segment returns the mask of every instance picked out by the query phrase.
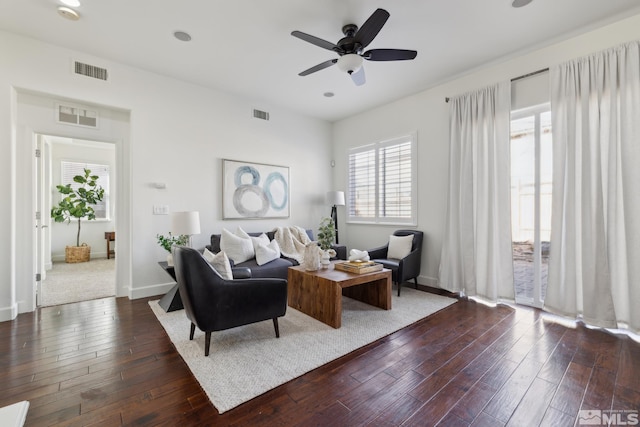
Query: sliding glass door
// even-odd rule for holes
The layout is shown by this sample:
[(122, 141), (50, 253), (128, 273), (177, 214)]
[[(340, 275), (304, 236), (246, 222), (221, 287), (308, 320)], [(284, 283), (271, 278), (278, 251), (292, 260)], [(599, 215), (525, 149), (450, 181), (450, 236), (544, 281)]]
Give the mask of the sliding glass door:
[(517, 303), (538, 307), (542, 307), (546, 291), (548, 262), (550, 246), (550, 235), (552, 192), (552, 139), (550, 105), (543, 105), (512, 112), (511, 121), (511, 209), (513, 252), (515, 296)]

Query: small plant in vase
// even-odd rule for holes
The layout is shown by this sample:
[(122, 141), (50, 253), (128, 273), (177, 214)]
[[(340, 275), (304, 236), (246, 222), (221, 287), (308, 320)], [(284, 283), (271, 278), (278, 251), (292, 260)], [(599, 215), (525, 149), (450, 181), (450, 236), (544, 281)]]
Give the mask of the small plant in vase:
[(158, 234), (157, 237), (158, 244), (168, 252), (167, 258), (167, 262), (169, 266), (173, 266), (173, 259), (171, 251), (172, 250), (172, 246), (177, 245), (184, 246), (188, 244), (189, 240), (189, 236), (185, 235), (176, 236), (172, 236), (169, 231), (168, 236)]
[(321, 250), (321, 264), (323, 268), (328, 268), (330, 262), (330, 258), (336, 256), (336, 251), (332, 247), (335, 237), (335, 225), (333, 219), (329, 218), (323, 218), (320, 223), (318, 231), (318, 240), (317, 240)]

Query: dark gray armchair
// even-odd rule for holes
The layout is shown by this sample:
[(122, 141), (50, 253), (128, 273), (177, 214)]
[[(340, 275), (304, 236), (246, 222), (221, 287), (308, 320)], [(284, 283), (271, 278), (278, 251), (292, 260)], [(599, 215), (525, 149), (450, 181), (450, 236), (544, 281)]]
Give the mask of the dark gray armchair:
[(413, 239), (411, 251), (405, 258), (397, 259), (387, 258), (388, 248), (388, 243), (380, 247), (368, 250), (371, 260), (384, 265), (384, 267), (392, 270), (392, 281), (397, 284), (398, 290), (398, 296), (400, 296), (401, 288), (403, 282), (413, 279), (417, 290), (417, 278), (420, 274), (421, 262), (421, 254), (423, 238), (423, 232), (414, 230), (398, 230), (393, 233), (394, 236), (402, 236), (413, 235)]
[(276, 337), (279, 337), (278, 317), (284, 316), (287, 308), (287, 280), (262, 278), (250, 279), (224, 280), (203, 257), (197, 250), (186, 247), (174, 246), (173, 251), (176, 278), (187, 318), (191, 321), (190, 337), (192, 341), (196, 326), (205, 333), (205, 357), (209, 354), (211, 332), (218, 331), (270, 319), (273, 321)]

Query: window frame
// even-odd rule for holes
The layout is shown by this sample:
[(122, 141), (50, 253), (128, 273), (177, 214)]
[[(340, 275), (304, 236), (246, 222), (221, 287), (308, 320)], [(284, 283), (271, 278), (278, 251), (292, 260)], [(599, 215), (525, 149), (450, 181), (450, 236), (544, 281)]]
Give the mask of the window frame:
[[(407, 134), (389, 139), (383, 140), (349, 149), (347, 155), (347, 179), (346, 222), (357, 224), (374, 224), (395, 225), (416, 226), (417, 224), (417, 148), (417, 131)], [(380, 172), (381, 168), (380, 157), (381, 150), (400, 145), (410, 143), (410, 157), (411, 171), (410, 182), (411, 188), (410, 192), (411, 204), (410, 209), (411, 213), (409, 218), (396, 216), (381, 216), (381, 186), (382, 178)], [(356, 187), (352, 183), (352, 156), (362, 153), (370, 153), (373, 152), (374, 164), (373, 184), (374, 190), (373, 216), (359, 216), (351, 214), (356, 210), (352, 205), (355, 196), (352, 190)]]

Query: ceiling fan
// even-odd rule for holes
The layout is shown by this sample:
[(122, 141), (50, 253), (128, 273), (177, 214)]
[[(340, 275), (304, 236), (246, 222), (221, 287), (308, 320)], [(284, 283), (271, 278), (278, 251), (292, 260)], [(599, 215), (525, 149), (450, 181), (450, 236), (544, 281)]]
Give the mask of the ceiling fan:
[(349, 74), (356, 85), (360, 86), (365, 83), (365, 77), (363, 65), (363, 59), (371, 61), (386, 61), (411, 60), (415, 58), (418, 52), (414, 50), (392, 49), (373, 49), (363, 52), (366, 47), (373, 41), (390, 16), (389, 12), (383, 9), (377, 9), (365, 22), (359, 29), (354, 23), (343, 26), (342, 31), (345, 37), (339, 40), (336, 44), (299, 31), (293, 31), (291, 35), (320, 47), (337, 53), (339, 58), (331, 59), (321, 63), (299, 73), (300, 76), (305, 76), (331, 66), (337, 63), (339, 68)]

